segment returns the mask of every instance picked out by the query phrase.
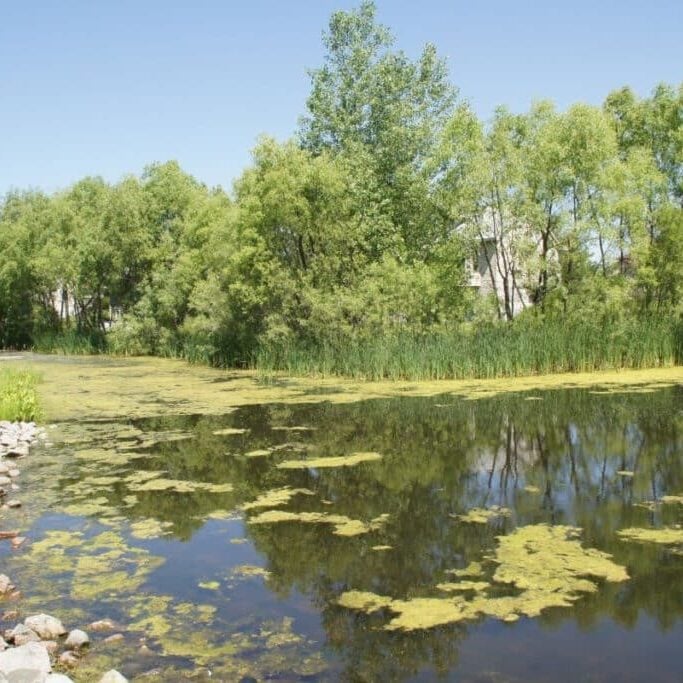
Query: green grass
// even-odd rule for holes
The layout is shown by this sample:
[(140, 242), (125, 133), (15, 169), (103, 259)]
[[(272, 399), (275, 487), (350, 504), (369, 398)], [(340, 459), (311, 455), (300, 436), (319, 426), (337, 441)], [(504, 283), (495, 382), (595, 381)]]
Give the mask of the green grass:
[(40, 377), (32, 371), (8, 369), (0, 369), (0, 420), (19, 421), (33, 421), (40, 418), (41, 414), (36, 388)]
[(404, 333), (372, 339), (307, 345), (299, 343), (261, 347), (254, 365), (263, 372), (282, 371), (295, 375), (336, 375), (374, 380), (385, 379), (427, 380), (457, 378), (465, 379), (502, 377), (626, 368), (642, 368), (670, 366), (683, 362), (683, 323), (671, 318), (628, 319), (618, 322), (545, 320), (529, 319), (480, 327), (474, 331), (434, 332), (422, 335)]
[(60, 332), (43, 332), (35, 337), (30, 350), (42, 353), (58, 353), (66, 355), (85, 355), (101, 353), (106, 350), (106, 341), (104, 333), (98, 332), (84, 333), (71, 328)]

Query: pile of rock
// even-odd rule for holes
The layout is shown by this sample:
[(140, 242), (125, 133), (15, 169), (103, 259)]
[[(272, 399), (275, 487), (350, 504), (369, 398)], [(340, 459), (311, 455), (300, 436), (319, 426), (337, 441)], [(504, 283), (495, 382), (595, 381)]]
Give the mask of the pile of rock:
[[(18, 422), (0, 421), (0, 498), (4, 499), (3, 507), (14, 508), (21, 506), (21, 502), (15, 499), (7, 499), (8, 494), (19, 489), (15, 481), (20, 474), (15, 461), (28, 455), (31, 444), (38, 439), (47, 441), (47, 434), (33, 422)], [(21, 543), (14, 542), (14, 546)]]
[(0, 421), (0, 458), (7, 457), (22, 457), (28, 455), (30, 446), (36, 439), (46, 440), (46, 433), (33, 422), (18, 422)]
[[(63, 674), (52, 673), (52, 660), (54, 659), (63, 667), (68, 668), (75, 665), (83, 651), (91, 643), (87, 633), (76, 628), (68, 633), (60, 620), (47, 614), (37, 614), (28, 617), (13, 628), (6, 631), (0, 641), (0, 683), (10, 683), (15, 680), (24, 683), (73, 683), (69, 677)], [(99, 683), (128, 683), (118, 671), (112, 670), (103, 675)], [(60, 649), (64, 650), (58, 655)]]

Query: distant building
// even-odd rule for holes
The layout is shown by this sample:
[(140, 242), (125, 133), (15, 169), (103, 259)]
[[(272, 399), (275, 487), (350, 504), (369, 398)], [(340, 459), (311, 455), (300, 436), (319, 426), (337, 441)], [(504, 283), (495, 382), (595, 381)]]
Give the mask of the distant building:
[[(516, 255), (521, 247), (521, 243), (528, 239), (528, 231), (524, 225), (511, 230), (508, 224), (503, 231), (499, 217), (489, 208), (484, 214), (480, 224), (473, 233), (477, 244), (477, 252), (467, 266), (469, 273), (468, 285), (474, 289), (482, 296), (494, 295), (498, 303), (500, 312), (503, 317), (514, 317), (534, 304), (529, 286), (529, 274), (525, 271), (520, 258)], [(468, 233), (472, 235), (473, 229), (470, 225), (466, 227)]]

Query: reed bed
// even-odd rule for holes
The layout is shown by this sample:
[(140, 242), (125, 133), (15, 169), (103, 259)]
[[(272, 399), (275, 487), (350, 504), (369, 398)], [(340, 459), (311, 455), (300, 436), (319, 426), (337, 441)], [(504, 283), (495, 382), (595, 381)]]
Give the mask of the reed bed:
[(669, 318), (649, 318), (610, 322), (583, 321), (570, 322), (554, 319), (517, 321), (484, 326), (475, 330), (441, 331), (424, 334), (400, 333), (369, 339), (327, 341), (320, 343), (287, 343), (261, 346), (255, 358), (255, 367), (263, 372), (280, 371), (295, 375), (343, 376), (373, 380), (386, 379), (420, 380), (513, 377), (525, 375), (590, 371), (610, 369), (672, 366), (683, 362), (683, 323)]

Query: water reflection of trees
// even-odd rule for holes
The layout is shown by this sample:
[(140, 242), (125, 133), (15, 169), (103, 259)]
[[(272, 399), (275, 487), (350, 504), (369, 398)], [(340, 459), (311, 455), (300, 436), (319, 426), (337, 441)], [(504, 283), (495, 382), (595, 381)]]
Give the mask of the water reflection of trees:
[[(383, 531), (351, 538), (335, 537), (328, 526), (291, 523), (248, 527), (252, 542), (267, 559), (271, 589), (283, 597), (296, 590), (310, 596), (320, 611), (329, 642), (347, 661), (349, 679), (373, 680), (381, 675), (397, 681), (427, 665), (446, 672), (457, 660), (456, 642), (467, 630), (460, 625), (415, 635), (389, 634), (375, 628), (378, 617), (352, 613), (334, 606), (334, 598), (347, 589), (367, 590), (396, 597), (430, 595), (447, 570), (479, 560), (495, 546), (495, 537), (517, 526), (542, 522), (574, 524), (583, 528), (585, 544), (608, 551), (629, 568), (633, 580), (621, 586), (607, 586), (579, 601), (573, 609), (550, 611), (539, 619), (547, 625), (569, 618), (586, 628), (607, 615), (626, 627), (633, 627), (641, 610), (653, 616), (664, 629), (671, 626), (683, 610), (682, 560), (660, 549), (620, 542), (614, 532), (623, 526), (680, 522), (681, 507), (668, 505), (649, 510), (632, 504), (683, 491), (681, 388), (650, 394), (595, 395), (588, 391), (547, 391), (539, 401), (516, 395), (469, 401), (456, 398), (377, 400), (348, 405), (257, 406), (243, 409), (223, 418), (201, 417), (139, 422), (144, 430), (178, 429), (194, 431), (195, 439), (158, 445), (151, 461), (140, 461), (143, 467), (167, 469), (169, 478), (233, 483), (234, 492), (220, 495), (159, 493), (139, 494), (135, 506), (120, 508), (127, 517), (151, 517), (171, 522), (178, 538), (188, 538), (214, 509), (231, 509), (271, 488), (288, 486), (312, 489), (316, 496), (298, 496), (288, 506), (293, 510), (324, 510), (366, 521), (387, 512), (391, 519)], [(312, 456), (340, 455), (356, 451), (379, 451), (384, 459), (352, 468), (321, 470), (280, 470), (273, 466), (282, 459), (302, 457), (304, 451)], [(455, 523), (453, 515), (468, 509), (496, 504), (512, 508), (513, 515), (484, 526)], [(275, 446), (283, 447), (266, 458), (243, 458), (238, 454)], [(244, 435), (221, 437), (212, 432), (226, 425), (248, 428)], [(310, 432), (273, 431), (272, 426), (304, 424), (318, 428)], [(112, 488), (114, 506), (127, 494), (124, 486)], [(371, 550), (378, 543), (392, 546), (390, 553)]]

